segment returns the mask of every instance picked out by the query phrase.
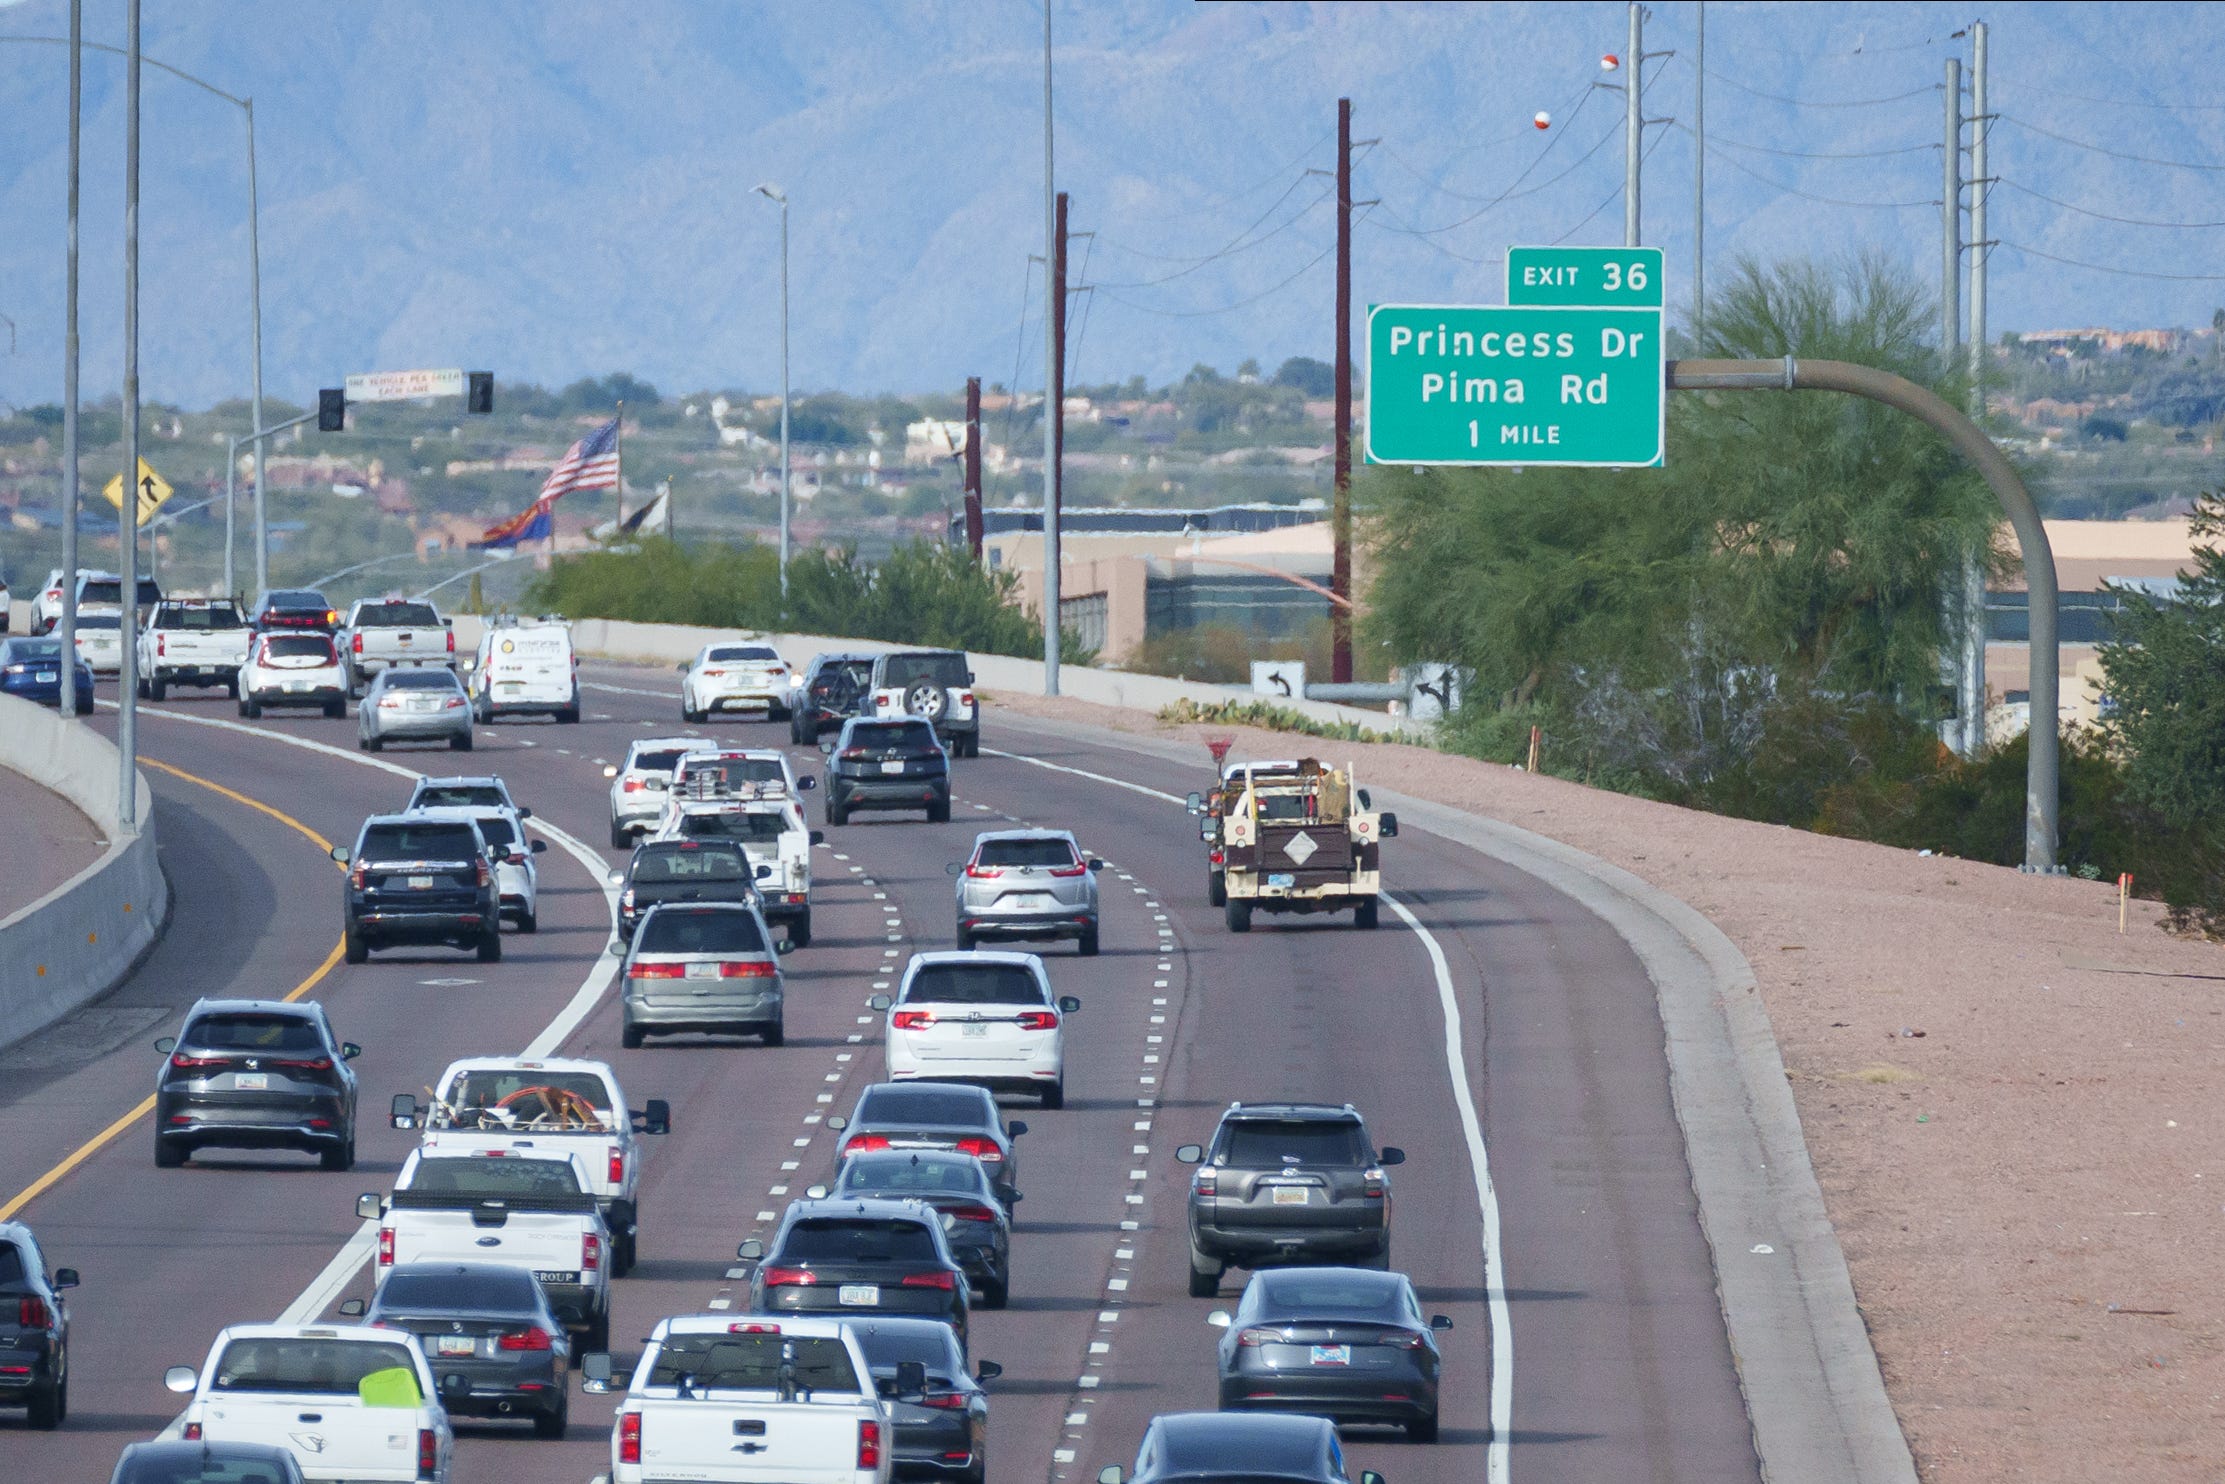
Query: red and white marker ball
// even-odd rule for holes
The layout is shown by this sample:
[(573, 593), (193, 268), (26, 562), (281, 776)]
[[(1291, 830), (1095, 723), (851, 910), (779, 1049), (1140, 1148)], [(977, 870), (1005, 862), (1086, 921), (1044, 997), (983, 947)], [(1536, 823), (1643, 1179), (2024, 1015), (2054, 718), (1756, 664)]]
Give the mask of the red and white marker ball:
[(1551, 118), (1549, 112), (1539, 111), (1533, 117), (1533, 125), (1540, 130), (1545, 130), (1549, 128), (1551, 123)]

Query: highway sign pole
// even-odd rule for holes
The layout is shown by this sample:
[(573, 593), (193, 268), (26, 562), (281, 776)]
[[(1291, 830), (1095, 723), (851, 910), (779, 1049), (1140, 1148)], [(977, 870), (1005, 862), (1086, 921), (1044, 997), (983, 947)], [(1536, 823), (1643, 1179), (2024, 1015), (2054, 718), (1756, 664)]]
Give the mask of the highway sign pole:
[[(70, 0), (70, 31), (68, 161), (65, 322), (62, 578), (62, 602), (59, 631), (61, 652), (66, 661), (75, 655), (75, 576), (78, 565), (79, 485), (79, 344), (78, 311), (80, 178), (81, 174), (82, 0)], [(67, 718), (76, 716), (76, 668), (73, 662), (61, 665), (60, 713)]]
[[(137, 834), (136, 795), (136, 663), (138, 499), (134, 498), (139, 465), (138, 276), (138, 222), (141, 71), (141, 0), (129, 0), (125, 210), (124, 370), (122, 395), (127, 469), (131, 470), (135, 487), (125, 490), (118, 506), (121, 586), (119, 770), (117, 817), (124, 831)], [(60, 657), (65, 668), (75, 669), (75, 652), (66, 652)], [(74, 572), (65, 576), (65, 586), (74, 586)]]
[(1337, 199), (1333, 410), (1332, 559), (1331, 587), (1346, 606), (1332, 605), (1330, 617), (1332, 643), (1331, 682), (1350, 683), (1353, 678), (1351, 599), (1351, 536), (1350, 469), (1352, 360), (1351, 349), (1351, 287), (1352, 203), (1351, 99), (1338, 99), (1338, 156), (1335, 181)]

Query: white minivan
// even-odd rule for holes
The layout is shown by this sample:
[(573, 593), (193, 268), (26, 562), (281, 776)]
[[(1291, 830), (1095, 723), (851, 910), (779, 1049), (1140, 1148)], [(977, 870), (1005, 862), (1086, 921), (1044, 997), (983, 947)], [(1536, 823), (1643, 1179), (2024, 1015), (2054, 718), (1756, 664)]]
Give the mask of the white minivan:
[(469, 685), (477, 721), (487, 723), (506, 715), (549, 714), (560, 722), (575, 723), (581, 718), (576, 654), (569, 625), (551, 619), (492, 623), (483, 634), (474, 657)]

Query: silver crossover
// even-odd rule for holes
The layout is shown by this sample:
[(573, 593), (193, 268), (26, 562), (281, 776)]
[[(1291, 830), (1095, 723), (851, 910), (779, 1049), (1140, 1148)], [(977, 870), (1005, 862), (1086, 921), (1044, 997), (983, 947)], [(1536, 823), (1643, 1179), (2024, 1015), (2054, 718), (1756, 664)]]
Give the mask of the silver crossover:
[(1099, 896), (1096, 875), (1105, 863), (1085, 856), (1069, 831), (1011, 830), (979, 833), (968, 860), (950, 868), (956, 879), (956, 938), (959, 949), (970, 949), (977, 939), (987, 937), (1077, 938), (1083, 956), (1095, 956), (1099, 947)]
[(359, 707), (359, 747), (375, 753), (391, 742), (446, 742), (453, 750), (468, 751), (473, 749), (473, 725), (469, 701), (455, 673), (443, 667), (382, 670), (370, 679)]
[(756, 907), (744, 903), (661, 903), (647, 911), (628, 946), (612, 945), (612, 953), (624, 953), (621, 1040), (626, 1048), (640, 1047), (647, 1035), (686, 1031), (760, 1035), (770, 1047), (784, 1043), (784, 988), (773, 937)]

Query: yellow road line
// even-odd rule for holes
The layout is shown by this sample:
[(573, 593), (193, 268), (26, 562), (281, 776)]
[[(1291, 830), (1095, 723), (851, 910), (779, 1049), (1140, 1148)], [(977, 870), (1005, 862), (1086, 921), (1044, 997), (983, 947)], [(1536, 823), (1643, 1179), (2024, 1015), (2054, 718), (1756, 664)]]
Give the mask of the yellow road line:
[[(31, 1202), (153, 1110), (156, 1099), (151, 1095), (69, 1154), (0, 1207), (0, 1223), (9, 1220)], [(140, 766), (151, 767), (200, 786), (274, 818), (298, 832), (329, 853), (332, 843), (307, 825), (276, 808), (231, 789), (168, 764), (142, 757)], [(320, 964), (283, 998), (286, 1002), (297, 1001), (313, 989), (342, 959), (345, 940), (336, 942)]]

